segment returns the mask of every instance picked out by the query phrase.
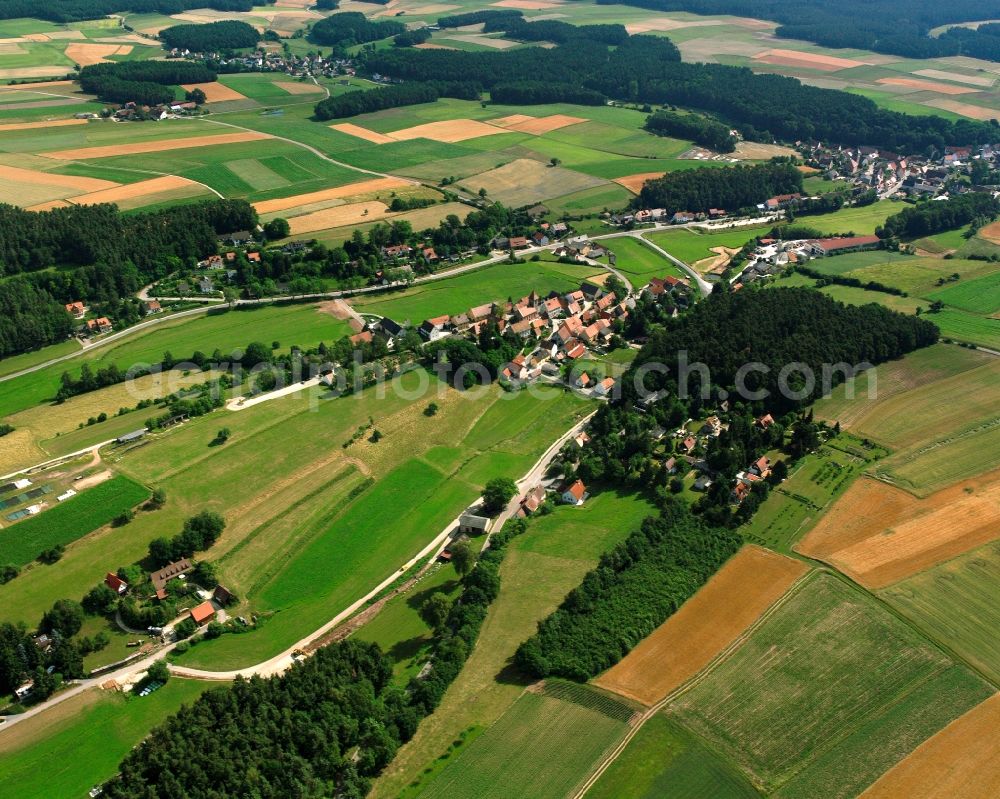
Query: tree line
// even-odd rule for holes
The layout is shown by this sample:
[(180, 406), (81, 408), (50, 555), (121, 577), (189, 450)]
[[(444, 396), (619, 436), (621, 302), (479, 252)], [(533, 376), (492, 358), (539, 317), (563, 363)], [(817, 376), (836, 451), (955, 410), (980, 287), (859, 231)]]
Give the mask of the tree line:
[(123, 104), (133, 102), (143, 105), (167, 104), (174, 100), (174, 87), (181, 84), (214, 82), (218, 75), (205, 64), (180, 60), (152, 61), (112, 62), (87, 66), (80, 71), (79, 79), (82, 91), (97, 95), (101, 100)]
[(476, 82), (483, 91), (543, 74), (547, 82), (579, 86), (617, 100), (656, 105), (673, 104), (712, 113), (736, 127), (747, 140), (820, 140), (849, 145), (865, 144), (903, 152), (943, 149), (946, 145), (987, 143), (997, 139), (1000, 129), (992, 123), (909, 115), (881, 109), (868, 98), (842, 91), (806, 86), (796, 79), (770, 74), (757, 75), (747, 68), (713, 64), (681, 63), (678, 49), (664, 37), (633, 35), (615, 48), (585, 39), (550, 49), (526, 48), (496, 52), (471, 52), (399, 48), (363, 53), (359, 60), (363, 73), (378, 73), (402, 81), (451, 81)]
[(320, 20), (313, 25), (308, 35), (309, 40), (317, 44), (331, 46), (342, 50), (352, 46), (380, 40), (407, 32), (405, 24), (393, 20), (371, 21), (359, 12), (346, 12), (332, 15)]
[(167, 47), (201, 53), (222, 50), (232, 50), (257, 47), (260, 37), (258, 30), (245, 22), (234, 20), (224, 20), (211, 23), (178, 25), (162, 29), (158, 35)]
[(668, 173), (646, 182), (635, 202), (641, 208), (666, 208), (669, 213), (679, 211), (704, 212), (714, 208), (732, 211), (752, 207), (774, 196), (801, 192), (803, 187), (802, 173), (789, 162), (772, 162), (754, 166), (705, 167)]
[(560, 44), (571, 42), (590, 41), (613, 46), (621, 45), (629, 39), (629, 35), (623, 24), (576, 25), (558, 20), (529, 21), (522, 18), (493, 18), (485, 20), (484, 33), (502, 32), (506, 37), (522, 41), (545, 41)]
[(536, 80), (522, 80), (514, 82), (497, 84), (491, 88), (491, 100), (495, 103), (507, 105), (534, 105), (560, 103), (594, 106), (603, 106), (608, 98), (600, 92), (571, 83), (559, 83)]
[(433, 102), (442, 97), (471, 100), (478, 100), (480, 95), (475, 83), (457, 81), (453, 82), (404, 83), (365, 90), (358, 90), (326, 98), (315, 106), (316, 117), (321, 120), (341, 119), (385, 109)]
[(685, 11), (708, 15), (728, 14), (773, 20), (782, 24), (776, 29), (777, 36), (792, 39), (802, 39), (833, 48), (857, 48), (918, 59), (963, 55), (996, 60), (996, 33), (983, 25), (978, 31), (955, 27), (936, 37), (929, 36), (931, 30), (942, 25), (983, 20), (990, 16), (980, 0), (960, 0), (945, 4), (930, 0), (761, 0), (597, 0), (598, 4), (622, 4), (661, 11)]
[(696, 114), (686, 114), (669, 111), (664, 109), (656, 112), (648, 117), (644, 126), (646, 130), (657, 135), (688, 139), (702, 146), (719, 153), (730, 153), (736, 149), (736, 139), (732, 134), (729, 126), (708, 117)]
[(486, 23), (491, 25), (512, 23), (523, 18), (523, 12), (515, 9), (488, 9), (440, 17), (437, 21), (437, 25), (442, 28), (450, 29)]
[(517, 649), (515, 663), (535, 678), (558, 676), (583, 682), (611, 667), (676, 611), (738, 550), (743, 541), (736, 532), (708, 525), (692, 514), (680, 500), (672, 499), (664, 505), (660, 518), (647, 518), (636, 532), (602, 556), (597, 567), (587, 574), (580, 585), (571, 591), (558, 609), (538, 625), (538, 631)]
[(198, 8), (208, 8), (219, 11), (236, 12), (250, 12), (255, 5), (271, 4), (275, 0), (262, 0), (261, 4), (250, 0), (47, 0), (41, 3), (30, 0), (0, 0), (0, 19), (10, 19), (24, 17), (40, 19), (58, 23), (70, 23), (106, 17), (116, 12), (175, 14)]
[(992, 193), (967, 193), (942, 201), (926, 202), (907, 208), (889, 217), (885, 221), (875, 232), (882, 238), (918, 238), (940, 232), (957, 229), (974, 222), (980, 226), (996, 219), (1000, 209), (1000, 202), (993, 198)]

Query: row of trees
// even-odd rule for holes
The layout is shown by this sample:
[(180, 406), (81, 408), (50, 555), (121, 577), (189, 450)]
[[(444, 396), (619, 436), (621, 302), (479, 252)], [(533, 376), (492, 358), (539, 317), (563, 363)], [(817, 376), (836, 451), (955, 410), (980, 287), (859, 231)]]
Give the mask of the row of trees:
[(214, 544), (225, 528), (224, 519), (217, 513), (210, 511), (204, 511), (186, 520), (181, 532), (169, 539), (160, 536), (149, 543), (149, 560), (152, 567), (158, 569), (174, 561), (191, 556), (197, 552), (207, 550)]
[(729, 126), (705, 116), (694, 114), (685, 114), (665, 110), (661, 110), (648, 117), (645, 124), (646, 130), (658, 135), (688, 139), (700, 145), (719, 153), (729, 153), (735, 151), (736, 139), (732, 134)]
[(690, 512), (680, 500), (672, 500), (664, 505), (660, 519), (647, 518), (639, 529), (605, 555), (599, 563), (567, 597), (554, 613), (538, 625), (538, 632), (521, 645), (514, 656), (517, 666), (536, 678), (555, 676), (584, 681), (611, 667), (670, 616), (706, 582), (743, 543), (736, 532), (708, 526)]
[(358, 90), (327, 98), (317, 104), (315, 109), (316, 117), (321, 120), (340, 119), (385, 109), (433, 102), (442, 96), (468, 100), (479, 100), (480, 94), (478, 86), (472, 82), (455, 81), (450, 82), (406, 83), (365, 90)]
[(1000, 211), (1000, 202), (993, 198), (992, 193), (968, 193), (943, 201), (928, 202), (909, 207), (887, 218), (883, 224), (875, 232), (882, 238), (917, 238), (948, 230), (955, 230), (971, 223), (985, 224), (995, 219)]
[(798, 193), (803, 189), (803, 174), (792, 164), (786, 161), (776, 161), (767, 164), (718, 168), (705, 167), (668, 173), (646, 182), (635, 202), (641, 208), (665, 208), (668, 213), (678, 211), (705, 212), (713, 208), (734, 211), (755, 206), (776, 195)]
[[(169, 103), (174, 99), (174, 87), (181, 84), (211, 82), (217, 80), (217, 74), (204, 64), (179, 60), (112, 62), (87, 66), (82, 69), (79, 76), (81, 89), (85, 92), (97, 95), (103, 101), (123, 104), (132, 102), (142, 105), (153, 105)], [(202, 26), (193, 25), (184, 27), (198, 28)]]
[(260, 36), (255, 28), (245, 22), (234, 20), (224, 20), (206, 24), (190, 24), (171, 26), (160, 31), (159, 36), (167, 47), (201, 53), (232, 50), (256, 47)]
[(774, 137), (792, 141), (817, 139), (851, 145), (866, 144), (904, 152), (922, 151), (952, 144), (974, 144), (992, 142), (1000, 132), (995, 124), (968, 120), (951, 121), (938, 116), (912, 116), (882, 109), (861, 95), (808, 86), (793, 78), (753, 73), (750, 69), (714, 64), (681, 63), (678, 49), (664, 37), (635, 35), (613, 48), (586, 39), (550, 49), (528, 48), (498, 52), (469, 52), (440, 50), (386, 49), (363, 54), (363, 70), (409, 81), (469, 81), (478, 83), (483, 90), (544, 75), (547, 82), (576, 85), (614, 99), (647, 104), (675, 104), (713, 113), (736, 126), (747, 140), (771, 141)]
[(175, 14), (197, 8), (209, 8), (220, 11), (239, 12), (250, 12), (255, 5), (271, 4), (275, 0), (265, 0), (261, 3), (256, 3), (251, 0), (47, 0), (43, 4), (32, 0), (0, 0), (0, 18), (5, 19), (28, 17), (46, 20), (57, 23), (68, 23), (101, 18), (119, 12)]

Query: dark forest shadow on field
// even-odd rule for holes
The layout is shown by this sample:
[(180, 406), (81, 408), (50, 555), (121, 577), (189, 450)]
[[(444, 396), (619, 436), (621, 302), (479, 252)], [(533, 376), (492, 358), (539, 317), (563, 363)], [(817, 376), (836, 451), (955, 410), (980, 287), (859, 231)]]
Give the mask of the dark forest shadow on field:
[(420, 653), (427, 645), (431, 640), (429, 636), (417, 636), (409, 639), (396, 642), (390, 647), (386, 653), (393, 660), (398, 663), (412, 659)]
[(526, 687), (538, 681), (527, 675), (515, 665), (511, 657), (501, 670), (496, 674), (494, 679), (498, 684), (522, 687)]
[(407, 597), (406, 602), (407, 606), (415, 610), (419, 610), (429, 597), (436, 593), (442, 593), (448, 597), (451, 598), (460, 585), (458, 579), (452, 579), (440, 585), (428, 587), (421, 590), (415, 591)]

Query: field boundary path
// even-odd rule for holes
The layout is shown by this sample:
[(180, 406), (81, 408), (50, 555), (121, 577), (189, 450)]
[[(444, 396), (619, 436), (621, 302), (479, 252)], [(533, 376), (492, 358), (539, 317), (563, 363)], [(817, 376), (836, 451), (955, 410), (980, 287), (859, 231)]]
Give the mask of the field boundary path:
[(647, 709), (630, 728), (622, 740), (606, 755), (604, 759), (576, 792), (572, 795), (571, 799), (584, 799), (585, 795), (618, 758), (648, 720), (652, 718), (668, 704), (693, 687), (731, 655), (755, 632), (795, 595), (819, 571), (811, 569), (793, 583), (785, 593), (699, 672), (690, 679), (669, 693), (661, 700)]

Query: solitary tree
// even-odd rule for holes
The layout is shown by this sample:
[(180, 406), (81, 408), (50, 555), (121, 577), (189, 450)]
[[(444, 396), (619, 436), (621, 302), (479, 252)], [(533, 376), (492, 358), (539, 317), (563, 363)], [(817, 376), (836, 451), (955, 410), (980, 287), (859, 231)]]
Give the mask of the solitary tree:
[(419, 609), (419, 614), (421, 618), (430, 628), (436, 632), (441, 629), (447, 617), (451, 607), (451, 603), (443, 593), (439, 592), (435, 592), (423, 602)]
[(498, 477), (491, 480), (487, 483), (483, 491), (482, 496), (484, 503), (484, 510), (491, 515), (496, 515), (507, 505), (517, 492), (516, 482), (509, 478)]
[(456, 543), (449, 548), (451, 555), (451, 561), (457, 573), (463, 577), (471, 571), (475, 558), (471, 547), (468, 542), (463, 540)]

